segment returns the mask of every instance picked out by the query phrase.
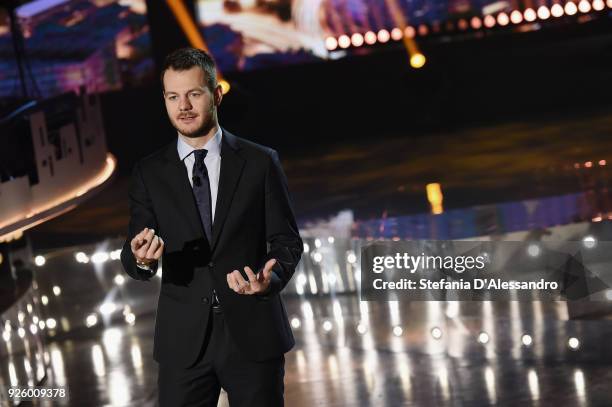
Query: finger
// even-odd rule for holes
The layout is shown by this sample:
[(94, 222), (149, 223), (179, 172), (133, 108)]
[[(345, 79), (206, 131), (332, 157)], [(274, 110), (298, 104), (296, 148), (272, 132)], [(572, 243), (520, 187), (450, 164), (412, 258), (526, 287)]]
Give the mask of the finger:
[(227, 273), (228, 285), (233, 291), (238, 292), (238, 289), (239, 285), (235, 280), (235, 276), (233, 273), (229, 273), (228, 275)]
[(246, 273), (250, 283), (255, 283), (257, 282), (257, 278), (256, 276), (249, 266), (245, 266), (244, 269)]
[(142, 239), (142, 245), (139, 247), (138, 252), (141, 257), (145, 257), (153, 240), (155, 235), (154, 233), (154, 229), (148, 229), (148, 230), (144, 235)]
[(232, 274), (236, 283), (238, 287), (239, 292), (244, 291), (246, 288), (247, 284), (246, 280), (242, 277), (241, 273), (237, 270), (235, 270)]
[(266, 278), (268, 278), (271, 274), (273, 266), (276, 264), (276, 259), (273, 258), (273, 259), (268, 260), (265, 265), (263, 271)]
[(164, 242), (162, 238), (160, 236), (159, 241), (160, 239), (160, 244), (157, 250), (155, 251), (154, 256), (155, 259), (159, 259), (163, 253), (164, 246)]
[(153, 259), (154, 257), (154, 253), (158, 250), (160, 243), (159, 236), (155, 235), (157, 236), (154, 236), (145, 256), (148, 259)]

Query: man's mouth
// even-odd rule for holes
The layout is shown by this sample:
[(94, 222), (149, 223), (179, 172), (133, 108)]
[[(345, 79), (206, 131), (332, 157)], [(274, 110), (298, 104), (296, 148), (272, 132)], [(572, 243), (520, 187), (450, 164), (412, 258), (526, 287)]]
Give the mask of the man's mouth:
[(197, 116), (183, 116), (178, 119), (182, 122), (186, 123), (190, 123), (194, 121)]

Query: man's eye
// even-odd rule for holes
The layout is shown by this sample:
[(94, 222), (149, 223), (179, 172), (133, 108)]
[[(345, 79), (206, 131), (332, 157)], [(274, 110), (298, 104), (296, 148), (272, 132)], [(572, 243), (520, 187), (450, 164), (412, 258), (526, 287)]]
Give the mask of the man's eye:
[(176, 100), (176, 96), (171, 96), (168, 98), (171, 102), (172, 101)]
[(196, 92), (194, 92), (190, 94), (192, 95), (190, 96), (196, 97), (200, 96), (200, 93)]

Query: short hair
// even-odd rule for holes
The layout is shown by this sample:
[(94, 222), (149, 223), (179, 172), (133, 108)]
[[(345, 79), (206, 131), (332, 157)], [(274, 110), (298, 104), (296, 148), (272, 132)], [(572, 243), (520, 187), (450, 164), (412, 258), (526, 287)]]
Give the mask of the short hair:
[(178, 71), (188, 70), (198, 65), (205, 73), (207, 87), (212, 91), (217, 87), (216, 65), (212, 56), (208, 53), (202, 50), (191, 47), (185, 47), (176, 50), (167, 55), (164, 61), (160, 77), (162, 84), (162, 89), (164, 89), (163, 79), (166, 71), (170, 69)]

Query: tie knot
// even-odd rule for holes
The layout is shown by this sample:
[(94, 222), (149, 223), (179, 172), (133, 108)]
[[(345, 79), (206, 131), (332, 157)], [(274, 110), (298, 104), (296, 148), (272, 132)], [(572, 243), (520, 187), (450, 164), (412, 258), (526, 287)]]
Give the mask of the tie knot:
[(196, 160), (196, 162), (202, 163), (207, 154), (208, 150), (204, 149), (195, 149), (194, 152)]

